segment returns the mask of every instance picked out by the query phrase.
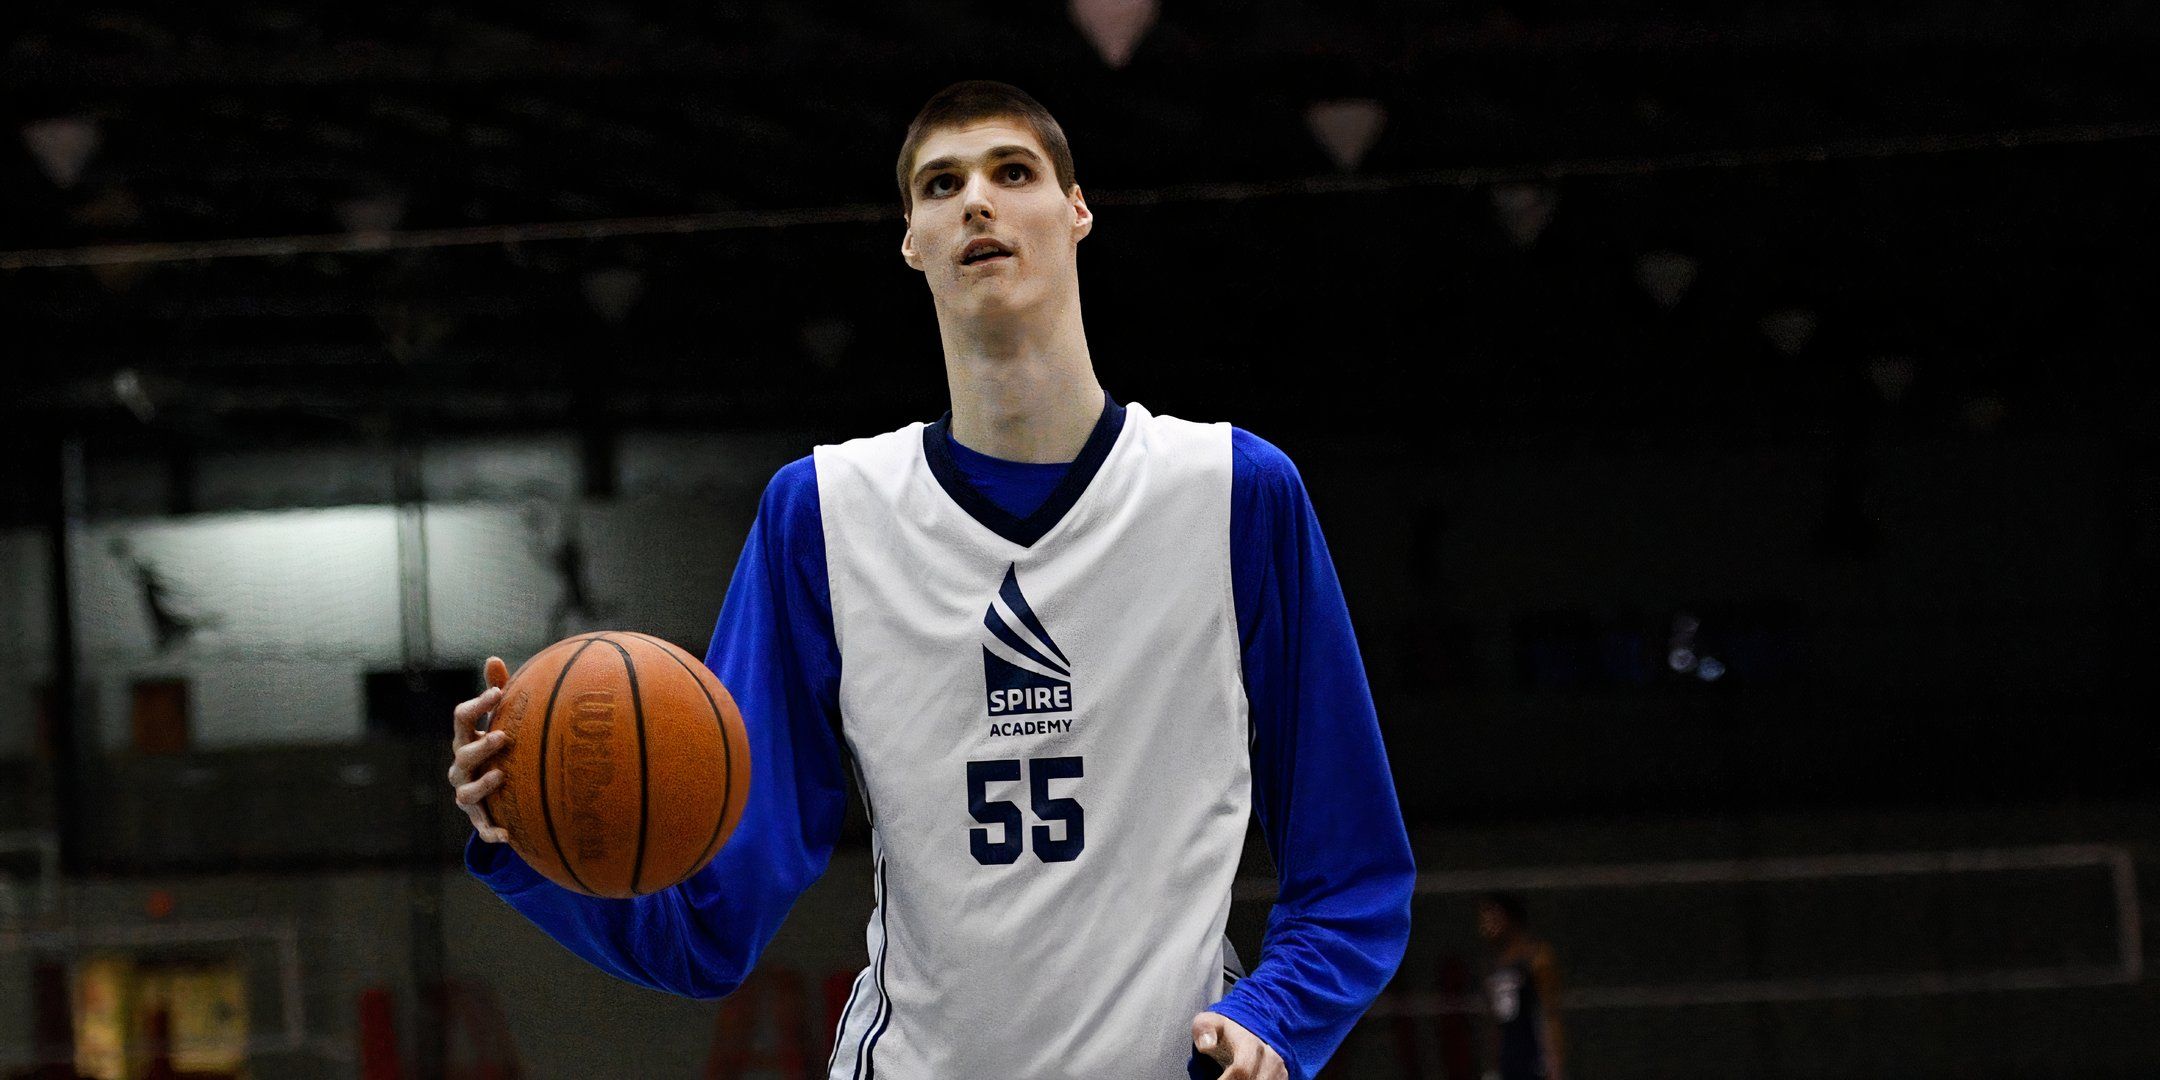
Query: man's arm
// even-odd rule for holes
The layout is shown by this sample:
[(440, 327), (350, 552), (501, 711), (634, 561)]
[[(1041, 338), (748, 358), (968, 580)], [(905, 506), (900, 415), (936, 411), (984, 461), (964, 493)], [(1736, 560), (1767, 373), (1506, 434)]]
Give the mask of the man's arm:
[(1287, 457), (1262, 439), (1233, 429), (1232, 576), (1253, 730), (1252, 758), (1256, 809), (1279, 874), (1279, 894), (1268, 920), (1258, 965), (1211, 1009), (1244, 1027), (1281, 1055), (1291, 1080), (1312, 1080), (1394, 973), (1408, 941), (1410, 898), (1415, 871), (1367, 680), (1334, 568), (1301, 479)]
[(1561, 996), (1563, 988), (1555, 954), (1550, 945), (1541, 943), (1535, 948), (1530, 961), (1530, 975), (1536, 988), (1541, 1009), (1543, 1046), (1549, 1080), (1562, 1080), (1564, 1076), (1565, 1041), (1560, 1012)]
[(839, 660), (833, 634), (814, 463), (806, 457), (782, 469), (767, 488), (727, 593), (706, 659), (740, 707), (751, 746), (752, 778), (743, 818), (725, 846), (705, 869), (677, 886), (630, 900), (593, 898), (564, 889), (543, 878), (506, 845), (485, 843), (477, 833), (466, 845), (468, 870), (557, 941), (609, 973), (644, 986), (693, 997), (721, 997), (739, 986), (797, 898), (825, 870), (845, 813), (846, 775), (836, 722)]

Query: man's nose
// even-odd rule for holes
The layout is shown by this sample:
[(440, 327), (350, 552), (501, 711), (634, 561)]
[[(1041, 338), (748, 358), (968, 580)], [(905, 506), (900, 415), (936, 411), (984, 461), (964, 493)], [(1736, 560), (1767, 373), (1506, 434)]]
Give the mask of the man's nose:
[(994, 212), (988, 196), (990, 186), (980, 176), (969, 181), (965, 195), (963, 207), (963, 219), (965, 223), (972, 223), (978, 216), (985, 220), (994, 220)]

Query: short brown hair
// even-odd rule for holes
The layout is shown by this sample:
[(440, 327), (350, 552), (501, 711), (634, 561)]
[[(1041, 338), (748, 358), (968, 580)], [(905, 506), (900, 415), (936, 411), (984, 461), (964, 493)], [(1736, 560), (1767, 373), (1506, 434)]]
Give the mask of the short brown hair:
[(1010, 84), (987, 80), (969, 80), (952, 84), (931, 97), (917, 114), (907, 131), (895, 169), (905, 215), (912, 212), (911, 168), (921, 144), (935, 129), (965, 125), (988, 119), (1015, 119), (1029, 128), (1047, 152), (1061, 191), (1069, 193), (1076, 182), (1072, 153), (1061, 126), (1046, 108), (1025, 92)]

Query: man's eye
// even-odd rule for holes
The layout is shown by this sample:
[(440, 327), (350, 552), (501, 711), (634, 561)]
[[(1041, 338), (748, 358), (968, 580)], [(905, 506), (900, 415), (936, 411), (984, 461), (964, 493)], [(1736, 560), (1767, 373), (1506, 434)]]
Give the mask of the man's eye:
[[(1004, 174), (1014, 182), (1020, 182), (1032, 175), (1031, 170), (1025, 165), (1015, 163), (1002, 166), (1000, 172)], [(1011, 175), (1017, 172), (1017, 176)]]
[(925, 185), (925, 192), (931, 194), (941, 194), (950, 189), (943, 186), (944, 182), (952, 179), (951, 174), (940, 174), (931, 178)]

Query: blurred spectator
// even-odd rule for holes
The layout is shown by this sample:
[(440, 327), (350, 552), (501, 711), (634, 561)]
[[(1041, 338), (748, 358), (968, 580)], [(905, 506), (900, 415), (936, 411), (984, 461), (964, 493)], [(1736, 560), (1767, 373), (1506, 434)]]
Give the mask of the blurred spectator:
[(1495, 950), (1491, 971), (1486, 981), (1488, 1004), (1493, 1020), (1493, 1068), (1487, 1071), (1488, 1080), (1562, 1080), (1565, 1042), (1559, 1010), (1561, 984), (1554, 949), (1530, 930), (1525, 902), (1518, 894), (1495, 892), (1483, 897), (1479, 910), (1479, 931)]

